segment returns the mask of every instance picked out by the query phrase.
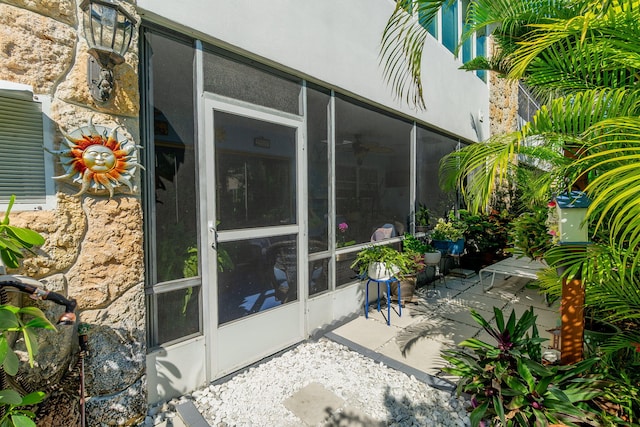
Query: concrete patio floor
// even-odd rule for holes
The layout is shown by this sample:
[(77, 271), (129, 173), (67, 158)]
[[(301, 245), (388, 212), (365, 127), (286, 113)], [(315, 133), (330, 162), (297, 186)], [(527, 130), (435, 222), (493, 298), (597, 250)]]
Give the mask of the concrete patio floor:
[[(550, 340), (542, 345), (547, 348), (551, 343), (549, 330), (558, 327), (560, 316), (559, 303), (548, 305), (536, 289), (527, 286), (531, 279), (497, 276), (494, 287), (484, 293), (477, 274), (466, 278), (447, 276), (417, 291), (413, 302), (405, 304), (399, 317), (397, 303), (392, 303), (391, 324), (387, 325), (387, 312), (385, 304), (379, 313), (375, 303), (370, 304), (369, 317), (365, 318), (363, 310), (360, 316), (324, 334), (325, 337), (386, 365), (414, 376), (419, 380), (440, 389), (454, 392), (455, 380), (440, 370), (446, 364), (441, 355), (442, 350), (453, 347), (465, 339), (474, 337), (490, 343), (495, 341), (471, 318), (470, 309), (474, 309), (492, 323), (496, 322), (492, 307), (499, 307), (507, 319), (513, 309), (519, 318), (529, 307), (533, 307), (540, 336)], [(324, 408), (336, 397), (313, 384), (287, 398), (284, 405), (301, 419), (302, 425), (316, 425), (315, 421), (302, 422), (307, 418), (315, 420), (320, 409), (325, 416)], [(176, 418), (165, 421), (161, 426), (192, 427), (209, 426), (191, 402), (179, 406)]]
[(450, 275), (443, 279), (437, 280), (425, 288), (419, 289), (413, 303), (406, 303), (402, 309), (402, 316), (398, 315), (397, 303), (392, 303), (391, 325), (387, 325), (387, 313), (386, 306), (378, 313), (376, 303), (370, 304), (368, 320), (364, 315), (364, 309), (360, 316), (327, 333), (326, 337), (383, 362), (389, 366), (421, 377), (423, 381), (441, 388), (448, 388), (446, 383), (439, 382), (437, 378), (448, 379), (441, 369), (445, 363), (440, 351), (452, 347), (466, 339), (474, 337), (490, 343), (496, 342), (469, 315), (472, 308), (493, 324), (495, 320), (493, 307), (500, 308), (506, 319), (514, 309), (518, 318), (532, 306), (536, 315), (539, 335), (550, 340), (542, 344), (546, 348), (551, 346), (551, 334), (546, 331), (558, 327), (560, 318), (559, 301), (549, 306), (537, 290), (527, 286), (531, 279), (497, 276), (494, 287), (483, 293), (477, 274), (467, 278), (454, 277)]

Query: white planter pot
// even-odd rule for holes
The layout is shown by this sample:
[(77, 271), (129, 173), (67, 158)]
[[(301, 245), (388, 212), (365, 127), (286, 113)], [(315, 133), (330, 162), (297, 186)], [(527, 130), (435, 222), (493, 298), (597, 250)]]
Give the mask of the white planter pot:
[(440, 251), (426, 253), (424, 253), (424, 260), (425, 264), (430, 265), (435, 265), (439, 264), (442, 255)]
[(368, 271), (368, 277), (372, 279), (379, 280), (386, 280), (398, 273), (400, 269), (396, 267), (392, 267), (391, 270), (387, 269), (383, 263), (378, 262), (374, 262), (369, 264)]

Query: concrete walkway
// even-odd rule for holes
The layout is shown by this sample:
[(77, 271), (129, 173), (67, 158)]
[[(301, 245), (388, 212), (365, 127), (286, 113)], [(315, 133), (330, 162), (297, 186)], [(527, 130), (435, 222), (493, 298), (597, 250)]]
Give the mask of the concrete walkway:
[(451, 276), (441, 279), (418, 291), (413, 303), (406, 303), (402, 310), (402, 317), (398, 316), (397, 303), (392, 303), (390, 327), (386, 323), (387, 308), (378, 312), (374, 303), (370, 305), (369, 319), (365, 318), (364, 314), (326, 334), (328, 338), (341, 343), (372, 358), (381, 360), (391, 367), (419, 376), (425, 381), (441, 388), (447, 386), (434, 380), (447, 377), (441, 370), (445, 362), (440, 355), (442, 350), (452, 347), (466, 339), (474, 337), (493, 344), (494, 340), (474, 321), (470, 314), (472, 308), (493, 323), (495, 317), (493, 307), (501, 308), (506, 320), (513, 309), (518, 317), (532, 306), (536, 315), (539, 335), (550, 340), (542, 345), (546, 347), (551, 346), (551, 334), (546, 331), (558, 327), (560, 318), (559, 301), (549, 306), (537, 290), (526, 286), (532, 280), (524, 278), (498, 276), (492, 289), (483, 292), (477, 274), (467, 278), (459, 278)]

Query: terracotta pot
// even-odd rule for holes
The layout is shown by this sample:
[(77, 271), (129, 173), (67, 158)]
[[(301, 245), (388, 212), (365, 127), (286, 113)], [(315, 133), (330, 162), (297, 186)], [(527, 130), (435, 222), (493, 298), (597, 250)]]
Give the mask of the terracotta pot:
[[(405, 276), (400, 280), (401, 303), (404, 305), (408, 302), (412, 302), (415, 294), (417, 279), (415, 275)], [(393, 282), (391, 285), (391, 289), (392, 299), (397, 301), (398, 297), (398, 282)]]

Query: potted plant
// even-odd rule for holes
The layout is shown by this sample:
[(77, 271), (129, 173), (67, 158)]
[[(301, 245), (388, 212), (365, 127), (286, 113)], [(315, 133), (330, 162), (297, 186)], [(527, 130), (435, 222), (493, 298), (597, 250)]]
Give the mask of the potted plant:
[(441, 259), (442, 253), (430, 244), (425, 244), (424, 260), (425, 264), (430, 265), (438, 265)]
[(467, 228), (465, 223), (452, 215), (447, 219), (439, 218), (435, 226), (431, 235), (433, 245), (437, 249), (444, 251), (451, 254), (462, 254), (464, 247), (464, 234)]
[(406, 253), (401, 252), (389, 246), (383, 245), (371, 245), (358, 252), (356, 258), (351, 265), (352, 270), (356, 268), (362, 278), (366, 277), (377, 280), (385, 280), (397, 275), (405, 274), (410, 274), (414, 266), (414, 260)]
[(467, 227), (464, 237), (466, 252), (464, 259), (461, 261), (463, 266), (477, 272), (482, 268), (495, 262), (505, 257), (505, 250), (508, 244), (508, 225), (511, 217), (505, 212), (501, 212), (493, 211), (488, 214), (484, 213), (473, 214), (467, 210), (460, 210), (460, 217)]
[(600, 351), (600, 347), (608, 342), (617, 335), (621, 334), (621, 329), (614, 324), (606, 321), (595, 316), (594, 313), (590, 313), (586, 312), (585, 318), (583, 335), (584, 341), (584, 350), (585, 356), (596, 356)]
[(441, 256), (441, 252), (434, 248), (431, 244), (416, 237), (406, 232), (403, 238), (403, 250), (406, 252), (414, 252), (424, 257), (424, 264), (431, 265), (435, 265), (439, 263)]
[(415, 226), (417, 232), (426, 232), (428, 229), (430, 217), (430, 213), (426, 206), (420, 203), (415, 213)]

